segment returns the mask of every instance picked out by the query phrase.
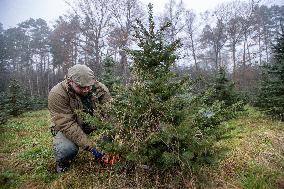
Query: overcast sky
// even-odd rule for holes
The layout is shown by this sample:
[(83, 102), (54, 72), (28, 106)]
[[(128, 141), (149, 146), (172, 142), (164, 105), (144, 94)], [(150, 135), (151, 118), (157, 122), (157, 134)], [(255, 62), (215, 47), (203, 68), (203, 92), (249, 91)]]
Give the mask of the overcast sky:
[[(66, 0), (0, 0), (0, 21), (3, 25), (5, 30), (6, 28), (17, 26), (15, 25), (30, 18), (42, 18), (50, 24), (52, 24), (57, 17), (64, 14), (68, 10), (68, 6), (64, 1)], [(195, 10), (197, 12), (202, 12), (209, 9), (213, 9), (216, 5), (223, 2), (228, 2), (232, 0), (183, 0), (184, 4), (185, 4), (186, 8)], [(164, 8), (165, 3), (170, 0), (140, 0), (146, 4), (150, 2), (154, 4), (154, 14), (161, 12)], [(282, 5), (284, 4), (284, 0), (264, 0), (270, 4), (277, 4)]]

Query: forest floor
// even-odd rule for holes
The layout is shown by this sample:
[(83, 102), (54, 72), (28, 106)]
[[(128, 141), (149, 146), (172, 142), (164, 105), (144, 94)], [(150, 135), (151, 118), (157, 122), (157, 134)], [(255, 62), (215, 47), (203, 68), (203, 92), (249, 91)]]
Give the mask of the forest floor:
[[(60, 174), (56, 174), (54, 170), (55, 165), (52, 154), (52, 137), (49, 131), (50, 118), (47, 109), (42, 111), (28, 112), (18, 117), (10, 119), (7, 123), (0, 125), (0, 188), (64, 188), (172, 188), (176, 188), (174, 184), (163, 185), (163, 183), (158, 183), (154, 180), (145, 185), (145, 181), (141, 175), (137, 174), (130, 179), (124, 174), (112, 171), (98, 171), (95, 167), (90, 154), (86, 152), (80, 152), (67, 172)], [(241, 188), (256, 189), (273, 188), (284, 189), (284, 123), (279, 121), (274, 120), (263, 115), (253, 108), (248, 107), (245, 113), (235, 119), (223, 123), (226, 129), (225, 136), (212, 148), (217, 148), (221, 147), (226, 150), (214, 165), (205, 165), (200, 167), (199, 171), (192, 174), (191, 178), (185, 187), (190, 188)]]

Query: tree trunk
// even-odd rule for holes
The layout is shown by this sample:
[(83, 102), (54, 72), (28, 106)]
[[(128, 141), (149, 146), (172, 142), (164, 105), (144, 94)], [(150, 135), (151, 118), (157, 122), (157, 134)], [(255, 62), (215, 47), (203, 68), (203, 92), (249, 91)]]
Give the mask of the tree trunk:
[(247, 51), (249, 64), (251, 65), (252, 63), (250, 50), (248, 42), (246, 42)]
[(31, 81), (31, 79), (28, 80), (29, 83), (30, 95), (33, 96), (33, 91)]
[(40, 96), (39, 84), (39, 80), (38, 71), (37, 71), (36, 75), (37, 89), (37, 95)]
[(258, 33), (259, 31), (258, 36), (258, 41), (259, 55), (259, 64), (262, 65), (262, 57), (261, 44), (261, 38), (260, 29), (258, 29)]
[(192, 49), (192, 53), (194, 60), (195, 68), (197, 72), (199, 69), (197, 62), (197, 60), (196, 56), (194, 43), (193, 39), (193, 35), (191, 34), (190, 33), (190, 37)]
[(233, 81), (237, 80), (236, 79), (236, 46), (235, 42), (233, 42), (232, 47), (232, 54), (233, 58), (232, 56), (233, 60)]
[(127, 82), (127, 70), (128, 72), (127, 68), (128, 70), (127, 59), (126, 52), (123, 50), (121, 50), (120, 53), (121, 58), (120, 60), (120, 64), (122, 68), (123, 83), (126, 84)]
[(243, 46), (243, 67), (245, 67), (246, 63), (246, 45), (247, 37), (245, 34), (245, 38)]
[(50, 75), (49, 77), (50, 73), (49, 75), (49, 69), (50, 63), (49, 54), (47, 57), (47, 85), (46, 96), (48, 96), (50, 88)]

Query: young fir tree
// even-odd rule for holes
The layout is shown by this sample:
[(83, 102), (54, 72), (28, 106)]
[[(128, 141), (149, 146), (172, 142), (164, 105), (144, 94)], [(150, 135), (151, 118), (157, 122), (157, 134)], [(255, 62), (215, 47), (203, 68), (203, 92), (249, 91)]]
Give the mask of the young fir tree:
[[(229, 109), (222, 108), (222, 103), (218, 102), (208, 106), (206, 102), (208, 95), (193, 96), (193, 93), (188, 93), (192, 86), (188, 80), (176, 76), (172, 69), (177, 59), (176, 51), (181, 45), (179, 40), (172, 42), (166, 42), (164, 35), (170, 24), (168, 23), (156, 30), (152, 13), (152, 6), (150, 3), (149, 8), (149, 23), (147, 28), (138, 20), (135, 29), (135, 36), (138, 41), (138, 49), (128, 51), (133, 60), (131, 69), (133, 81), (126, 86), (122, 86), (115, 91), (115, 95), (110, 109), (104, 107), (104, 110), (109, 110), (109, 120), (112, 124), (105, 123), (94, 119), (94, 124), (99, 124), (102, 132), (107, 132), (115, 137), (113, 143), (105, 143), (99, 140), (97, 143), (105, 153), (117, 153), (121, 155), (124, 164), (127, 168), (129, 164), (138, 167), (142, 165), (147, 165), (158, 171), (169, 170), (176, 172), (177, 170), (188, 171), (193, 167), (199, 168), (201, 163), (210, 162), (211, 147), (216, 140), (216, 134), (218, 131), (218, 124), (223, 120), (223, 116)], [(211, 111), (215, 115), (209, 116), (205, 113)]]
[(0, 93), (0, 105), (1, 109), (0, 116), (0, 123), (4, 123), (9, 117), (13, 116), (17, 116), (25, 112), (25, 111), (42, 109), (47, 107), (47, 100), (39, 99), (41, 98), (31, 96), (23, 86), (21, 86), (19, 81), (15, 79), (14, 79), (9, 82), (7, 90), (4, 92)]
[[(111, 113), (114, 125), (112, 131), (115, 136), (114, 143), (100, 145), (107, 152), (115, 152), (121, 154), (125, 162), (133, 162), (137, 166), (146, 164), (159, 170), (174, 170), (179, 169), (189, 171), (192, 166), (201, 164), (209, 161), (209, 150), (215, 140), (215, 135), (218, 130), (217, 124), (221, 123), (223, 113), (229, 109), (222, 110), (222, 106), (218, 102), (208, 106), (202, 97), (194, 97), (190, 91), (191, 85), (187, 78), (180, 78), (173, 72), (173, 68), (178, 57), (176, 52), (181, 45), (179, 40), (171, 42), (166, 41), (164, 35), (171, 24), (167, 23), (156, 31), (152, 13), (152, 6), (150, 3), (149, 8), (149, 22), (147, 28), (138, 20), (135, 29), (139, 49), (128, 51), (133, 60), (132, 66), (133, 82), (117, 91), (114, 99)], [(208, 109), (215, 114), (212, 116), (203, 116)]]
[(103, 82), (107, 87), (110, 91), (112, 95), (115, 95), (114, 91), (114, 87), (117, 85), (121, 84), (119, 77), (116, 77), (114, 72), (115, 66), (115, 61), (110, 57), (106, 57), (103, 61), (103, 68), (104, 70), (102, 76), (102, 80)]
[(213, 93), (211, 97), (211, 103), (215, 101), (215, 100), (222, 101), (223, 101), (225, 106), (227, 107), (232, 105), (238, 101), (237, 95), (234, 89), (234, 83), (230, 81), (226, 75), (226, 72), (224, 68), (220, 68), (220, 69), (214, 83), (213, 84)]
[(31, 105), (29, 103), (31, 102), (30, 99), (23, 88), (22, 88), (17, 80), (13, 80), (9, 83), (8, 90), (5, 92), (1, 93), (0, 98), (0, 104), (2, 109), (0, 115), (0, 124), (2, 121), (2, 123), (6, 121), (10, 116), (15, 116), (19, 115), (30, 108)]
[[(138, 41), (138, 45), (139, 49), (128, 51), (133, 60), (132, 67), (133, 81), (125, 87), (120, 88), (114, 98), (112, 113), (116, 127), (115, 133), (116, 137), (115, 143), (111, 144), (120, 155), (128, 161), (135, 162), (135, 166), (143, 164), (159, 166), (166, 168), (175, 166), (180, 163), (180, 153), (187, 151), (179, 148), (186, 148), (187, 144), (181, 144), (178, 138), (183, 135), (185, 130), (180, 129), (178, 133), (174, 134), (184, 117), (183, 112), (188, 103), (188, 99), (183, 97), (186, 87), (186, 79), (179, 79), (172, 70), (174, 64), (177, 59), (176, 51), (181, 45), (179, 40), (172, 42), (167, 42), (164, 37), (165, 32), (170, 24), (166, 23), (164, 26), (157, 30), (155, 28), (151, 4), (149, 4), (149, 24), (146, 28), (138, 19), (135, 29), (135, 36)], [(106, 151), (111, 151), (111, 146), (103, 145)], [(185, 133), (190, 135), (190, 132)]]
[(284, 121), (284, 34), (282, 34), (280, 38), (277, 40), (277, 44), (274, 46), (273, 51), (273, 58), (271, 64), (270, 64), (263, 66), (263, 78), (260, 85), (260, 89), (258, 101), (258, 105), (265, 110), (268, 114), (280, 117), (281, 120)]
[(224, 121), (228, 120), (237, 116), (239, 112), (243, 110), (244, 104), (240, 99), (237, 94), (234, 88), (234, 83), (227, 78), (226, 72), (224, 68), (220, 68), (213, 82), (207, 89), (200, 93), (195, 95), (195, 100), (191, 104), (191, 110), (193, 110), (194, 117), (194, 121), (198, 127), (204, 131), (206, 130), (209, 131), (208, 135), (215, 135), (218, 133), (222, 134), (222, 131), (218, 128), (220, 124)]

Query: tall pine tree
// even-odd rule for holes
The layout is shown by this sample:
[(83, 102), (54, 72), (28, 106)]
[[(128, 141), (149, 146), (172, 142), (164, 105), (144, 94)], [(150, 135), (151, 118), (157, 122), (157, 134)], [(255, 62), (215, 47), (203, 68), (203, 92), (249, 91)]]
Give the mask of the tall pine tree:
[(268, 113), (268, 114), (280, 117), (281, 120), (284, 121), (284, 36), (283, 31), (281, 37), (277, 40), (277, 44), (274, 46), (273, 51), (274, 54), (273, 57), (271, 64), (263, 66), (263, 78), (260, 85), (260, 91), (258, 101), (258, 105)]

